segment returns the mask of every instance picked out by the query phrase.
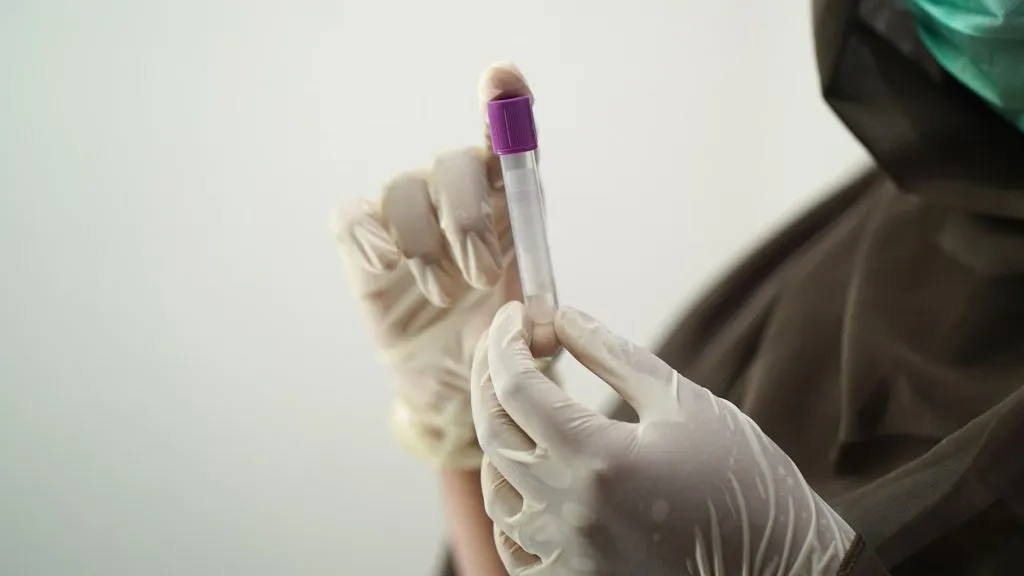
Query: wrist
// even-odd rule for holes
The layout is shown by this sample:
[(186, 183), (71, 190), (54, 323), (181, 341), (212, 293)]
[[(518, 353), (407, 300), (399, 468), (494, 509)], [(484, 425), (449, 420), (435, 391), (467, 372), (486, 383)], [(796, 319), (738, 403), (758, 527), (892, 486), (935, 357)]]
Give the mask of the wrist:
[(480, 474), (479, 470), (446, 470), (441, 473), (441, 484), (444, 504), (454, 561), (458, 568), (458, 573), (476, 576), (505, 576), (506, 572), (495, 547), (493, 526), (484, 508)]

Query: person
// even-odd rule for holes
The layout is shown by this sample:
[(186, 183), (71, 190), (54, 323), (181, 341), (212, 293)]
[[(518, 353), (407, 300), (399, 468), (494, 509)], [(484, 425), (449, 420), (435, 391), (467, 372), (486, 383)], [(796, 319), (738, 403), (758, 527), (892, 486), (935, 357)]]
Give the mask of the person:
[[(814, 0), (815, 47), (824, 97), (878, 164), (832, 193), (747, 257), (692, 307), (655, 355), (633, 345), (582, 312), (563, 306), (554, 325), (561, 346), (614, 388), (624, 401), (608, 418), (579, 406), (554, 384), (530, 352), (531, 323), (524, 317), (498, 169), (487, 145), (441, 155), (431, 168), (392, 179), (378, 200), (363, 200), (343, 207), (336, 232), (355, 288), (396, 381), (392, 427), (402, 444), (440, 467), (452, 540), (446, 574), (690, 574), (997, 575), (1024, 574), (1024, 430), (1024, 4), (1007, 0)], [(483, 75), (481, 100), (531, 92), (514, 66), (494, 66)]]

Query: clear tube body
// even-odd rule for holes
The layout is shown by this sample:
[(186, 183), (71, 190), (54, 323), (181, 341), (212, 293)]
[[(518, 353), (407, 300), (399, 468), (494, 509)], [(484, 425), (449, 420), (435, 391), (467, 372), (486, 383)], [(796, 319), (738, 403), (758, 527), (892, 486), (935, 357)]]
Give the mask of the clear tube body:
[(536, 324), (547, 324), (553, 322), (557, 306), (557, 298), (548, 241), (543, 196), (536, 159), (535, 150), (519, 153), (502, 155), (500, 159), (513, 239), (523, 293), (524, 303), (528, 315)]

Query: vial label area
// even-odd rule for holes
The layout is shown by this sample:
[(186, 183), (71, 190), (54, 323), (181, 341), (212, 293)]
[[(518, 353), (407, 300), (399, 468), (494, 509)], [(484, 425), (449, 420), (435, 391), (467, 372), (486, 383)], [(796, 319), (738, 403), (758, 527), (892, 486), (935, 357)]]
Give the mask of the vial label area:
[(524, 294), (527, 296), (554, 295), (554, 284), (547, 242), (543, 205), (535, 171), (527, 168), (509, 171), (505, 175), (505, 186), (512, 231)]

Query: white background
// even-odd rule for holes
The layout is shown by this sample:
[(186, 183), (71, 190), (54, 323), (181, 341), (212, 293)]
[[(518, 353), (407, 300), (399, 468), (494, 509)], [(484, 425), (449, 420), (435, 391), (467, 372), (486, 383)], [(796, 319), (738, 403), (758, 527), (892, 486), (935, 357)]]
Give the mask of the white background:
[[(785, 217), (842, 180), (865, 156), (819, 100), (811, 43), (809, 2), (607, 1), (349, 0), (151, 2), (7, 0), (0, 10), (0, 572), (10, 576), (428, 574), (444, 526), (432, 471), (398, 452), (384, 425), (390, 390), (344, 279), (327, 222), (342, 197), (373, 194), (391, 174), (428, 163), (436, 152), (479, 141), (476, 76), (492, 60), (515, 60), (536, 89), (553, 252), (562, 300), (592, 313), (628, 337), (653, 345), (695, 292)], [(593, 405), (605, 392), (570, 369), (570, 388)]]

